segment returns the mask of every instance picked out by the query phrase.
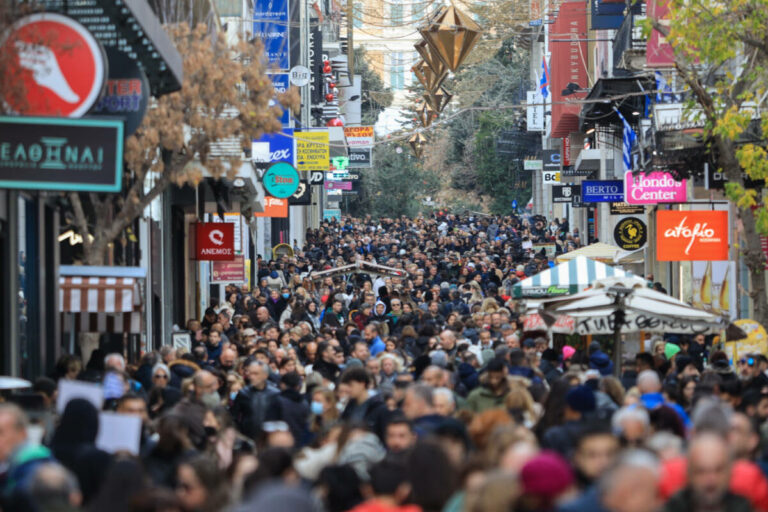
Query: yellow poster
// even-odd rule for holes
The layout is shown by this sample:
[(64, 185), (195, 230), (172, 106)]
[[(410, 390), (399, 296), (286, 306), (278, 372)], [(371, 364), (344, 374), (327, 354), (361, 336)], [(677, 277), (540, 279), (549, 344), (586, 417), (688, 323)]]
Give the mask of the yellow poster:
[(692, 303), (693, 307), (715, 313), (732, 319), (736, 317), (736, 268), (734, 262), (724, 261), (693, 261), (692, 266)]
[(296, 167), (298, 171), (328, 171), (330, 157), (329, 134), (327, 130), (318, 130), (320, 131), (295, 132), (296, 144)]
[(731, 357), (733, 361), (736, 361), (742, 356), (749, 354), (764, 354), (768, 353), (768, 336), (764, 327), (756, 321), (749, 319), (740, 319), (732, 322), (747, 334), (746, 338), (726, 343), (726, 353)]

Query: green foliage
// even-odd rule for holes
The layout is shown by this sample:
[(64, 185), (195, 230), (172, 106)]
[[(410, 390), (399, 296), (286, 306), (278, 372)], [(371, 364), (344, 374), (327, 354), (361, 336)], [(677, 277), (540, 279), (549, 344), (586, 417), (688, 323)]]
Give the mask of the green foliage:
[[(436, 175), (423, 171), (417, 159), (412, 156), (409, 147), (405, 145), (385, 144), (374, 147), (373, 168), (361, 173), (362, 182), (360, 194), (349, 205), (349, 213), (353, 215), (369, 214), (375, 217), (397, 217), (404, 215), (412, 217), (425, 210), (421, 202), (425, 197), (436, 193), (440, 185)], [(397, 152), (398, 147), (402, 152)]]

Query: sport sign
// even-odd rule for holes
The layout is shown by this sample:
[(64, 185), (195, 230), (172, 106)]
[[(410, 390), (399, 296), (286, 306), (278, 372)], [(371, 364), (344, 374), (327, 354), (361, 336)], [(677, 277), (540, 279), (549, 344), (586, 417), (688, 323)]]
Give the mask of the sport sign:
[(0, 52), (10, 56), (3, 73), (14, 78), (20, 89), (7, 88), (2, 99), (12, 111), (26, 115), (65, 117), (81, 117), (95, 104), (102, 92), (106, 78), (106, 57), (100, 44), (86, 28), (76, 21), (63, 15), (51, 13), (40, 13), (22, 17), (1, 37)]
[(234, 224), (226, 222), (217, 222), (215, 223), (197, 223), (196, 232), (196, 257), (199, 260), (216, 261), (232, 261), (235, 257), (235, 243)]
[(719, 261), (728, 260), (728, 211), (693, 211), (659, 210), (657, 214), (656, 238), (657, 256), (657, 261)]
[(638, 205), (664, 203), (685, 203), (687, 198), (686, 189), (686, 180), (678, 181), (673, 178), (671, 174), (661, 171), (656, 171), (646, 174), (638, 173), (634, 175), (631, 171), (627, 171), (624, 178), (625, 192), (625, 197), (628, 204)]

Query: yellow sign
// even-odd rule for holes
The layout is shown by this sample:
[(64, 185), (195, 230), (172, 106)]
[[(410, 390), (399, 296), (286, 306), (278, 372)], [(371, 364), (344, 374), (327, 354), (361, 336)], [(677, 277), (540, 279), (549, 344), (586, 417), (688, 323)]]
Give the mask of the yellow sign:
[(726, 353), (733, 358), (733, 362), (737, 360), (742, 356), (749, 354), (768, 354), (768, 335), (764, 327), (756, 321), (749, 319), (740, 319), (733, 322), (736, 326), (740, 328), (747, 334), (746, 338), (726, 343)]
[(294, 252), (291, 246), (287, 244), (283, 243), (274, 246), (272, 250), (273, 255), (273, 259), (277, 260), (283, 256), (294, 257)]
[(329, 134), (327, 130), (320, 131), (298, 132), (294, 133), (296, 141), (296, 159), (298, 171), (329, 171), (330, 150), (329, 141)]
[(246, 282), (242, 287), (242, 291), (246, 292), (250, 292), (251, 288), (251, 259), (245, 259), (245, 266)]

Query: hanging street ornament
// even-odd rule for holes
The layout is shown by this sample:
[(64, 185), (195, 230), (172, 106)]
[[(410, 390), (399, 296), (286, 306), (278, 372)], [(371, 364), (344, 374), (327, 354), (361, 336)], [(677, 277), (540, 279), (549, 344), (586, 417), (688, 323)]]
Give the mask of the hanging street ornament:
[(420, 158), (423, 153), (424, 146), (426, 142), (425, 136), (420, 133), (414, 133), (408, 140), (409, 145), (410, 145), (414, 155), (416, 158)]
[(467, 56), (483, 31), (481, 27), (467, 15), (455, 7), (451, 6), (442, 11), (426, 28), (421, 28), (419, 32), (435, 53), (445, 64), (448, 69), (455, 72)]
[(417, 109), (419, 116), (419, 120), (424, 128), (428, 128), (436, 117), (435, 115), (436, 113), (428, 103), (424, 102), (419, 105)]
[(426, 103), (436, 112), (442, 112), (449, 103), (453, 96), (446, 91), (444, 87), (440, 87), (438, 90), (432, 93), (428, 92), (422, 95)]
[(428, 66), (424, 60), (419, 60), (411, 69), (415, 76), (428, 92), (435, 92), (441, 85), (447, 76), (447, 71), (440, 75), (435, 74), (433, 70)]
[(423, 40), (414, 45), (415, 48), (429, 68), (438, 76), (443, 75), (447, 70), (445, 64), (431, 47), (427, 43), (427, 42)]

